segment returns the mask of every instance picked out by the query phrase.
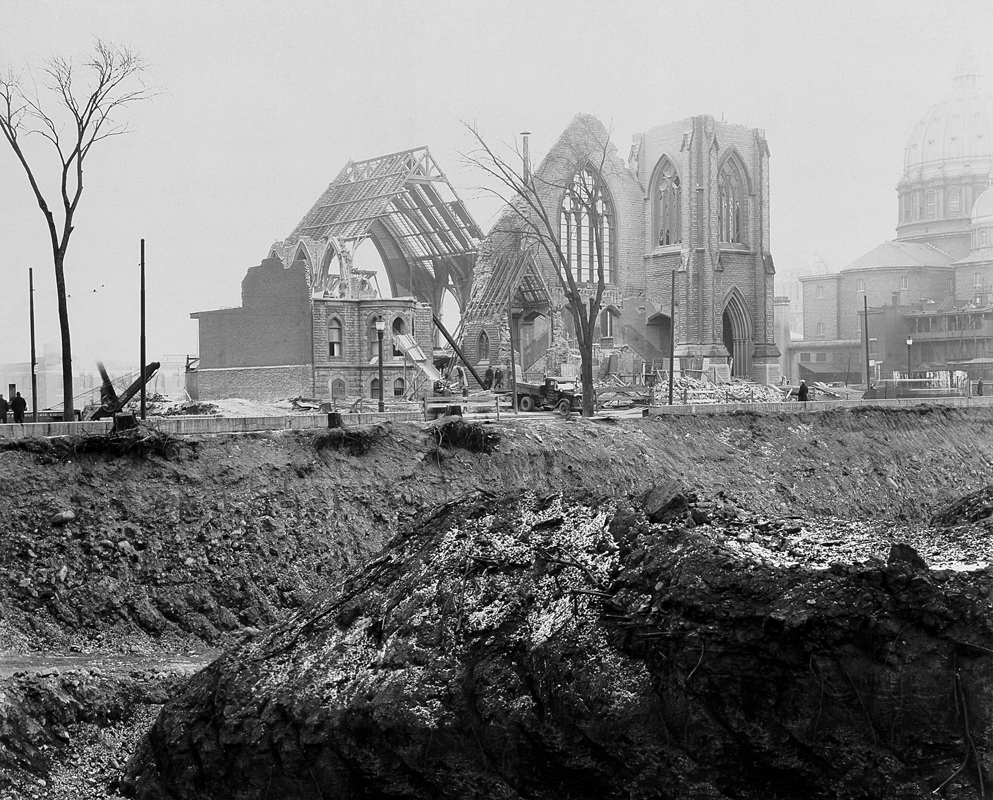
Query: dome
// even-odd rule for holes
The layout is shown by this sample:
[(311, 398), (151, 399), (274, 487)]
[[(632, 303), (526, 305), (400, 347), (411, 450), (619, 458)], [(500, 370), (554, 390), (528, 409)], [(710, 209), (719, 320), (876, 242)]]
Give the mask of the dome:
[(956, 162), (965, 163), (976, 160), (988, 162), (993, 155), (993, 98), (980, 83), (980, 74), (973, 59), (967, 58), (959, 64), (954, 77), (955, 87), (952, 92), (929, 108), (914, 127), (905, 151), (905, 177), (932, 166), (939, 167)]
[(990, 185), (977, 199), (973, 206), (971, 214), (972, 222), (972, 226), (989, 225), (993, 224), (993, 185)]

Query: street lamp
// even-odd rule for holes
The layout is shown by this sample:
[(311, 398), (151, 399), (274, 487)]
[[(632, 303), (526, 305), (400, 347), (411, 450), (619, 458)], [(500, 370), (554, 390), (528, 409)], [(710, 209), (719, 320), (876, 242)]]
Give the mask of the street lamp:
[(384, 395), (383, 347), (384, 332), (386, 324), (383, 318), (379, 316), (375, 323), (378, 339), (379, 382), (378, 397), (378, 408), (379, 412), (385, 412)]
[(907, 375), (908, 381), (911, 377), (911, 349), (913, 342), (912, 337), (908, 336), (906, 340), (907, 350), (907, 360), (908, 366)]

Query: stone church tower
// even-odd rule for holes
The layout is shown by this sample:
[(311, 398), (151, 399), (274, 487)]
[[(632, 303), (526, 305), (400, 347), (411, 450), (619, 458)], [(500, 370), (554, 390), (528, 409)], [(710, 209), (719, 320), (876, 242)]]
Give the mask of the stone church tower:
[[(627, 165), (619, 158), (604, 126), (590, 115), (577, 115), (534, 172), (544, 189), (542, 199), (547, 214), (559, 228), (562, 246), (583, 290), (592, 295), (596, 282), (590, 259), (590, 224), (569, 200), (574, 180), (596, 185), (603, 212), (597, 218), (607, 250), (605, 257), (606, 284), (599, 324), (599, 360), (608, 364), (613, 352), (633, 357), (635, 375), (639, 364), (662, 366), (668, 359), (673, 328), (671, 316), (673, 273), (675, 277), (675, 352), (678, 368), (771, 383), (779, 382), (779, 352), (775, 344), (773, 301), (774, 270), (769, 241), (769, 152), (763, 131), (699, 116), (660, 126), (634, 137)], [(508, 363), (507, 308), (511, 307), (516, 356), (530, 373), (556, 372), (555, 359), (571, 338), (571, 321), (554, 264), (546, 256), (520, 257), (519, 237), (512, 236), (513, 212), (507, 211), (480, 247), (473, 292), (464, 317), (466, 354), (482, 366)]]

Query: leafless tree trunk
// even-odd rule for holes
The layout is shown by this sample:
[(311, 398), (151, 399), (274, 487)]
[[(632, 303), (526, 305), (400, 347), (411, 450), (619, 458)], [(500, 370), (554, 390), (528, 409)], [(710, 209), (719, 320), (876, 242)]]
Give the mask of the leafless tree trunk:
[[(64, 268), (75, 215), (82, 195), (84, 163), (95, 142), (126, 132), (126, 125), (116, 123), (111, 116), (128, 103), (150, 97), (153, 93), (140, 81), (146, 65), (140, 57), (125, 47), (118, 47), (96, 40), (93, 51), (78, 69), (69, 59), (54, 55), (43, 67), (44, 87), (54, 98), (47, 112), (37, 91), (29, 91), (22, 76), (11, 71), (0, 73), (0, 130), (21, 165), (48, 226), (55, 274), (61, 336), (64, 404), (63, 419), (73, 420), (73, 388), (71, 342)], [(40, 185), (44, 171), (30, 161), (23, 147), (24, 140), (33, 133), (50, 142), (57, 157), (59, 169), (58, 202), (54, 211), (46, 198), (56, 194), (53, 190), (44, 191)]]
[[(546, 258), (553, 267), (574, 324), (581, 361), (583, 416), (592, 416), (595, 411), (595, 392), (593, 382), (593, 345), (606, 282), (608, 257), (602, 233), (604, 192), (601, 181), (608, 153), (609, 133), (602, 140), (555, 153), (547, 167), (528, 174), (496, 152), (474, 126), (466, 125), (480, 147), (463, 156), (467, 164), (480, 169), (501, 185), (499, 189), (485, 188), (505, 202), (506, 209), (492, 233), (508, 233), (521, 249)], [(559, 203), (566, 193), (588, 217), (594, 241), (596, 272), (595, 286), (587, 286), (573, 273), (566, 247), (561, 236)], [(573, 180), (587, 166), (596, 177), (593, 181)]]

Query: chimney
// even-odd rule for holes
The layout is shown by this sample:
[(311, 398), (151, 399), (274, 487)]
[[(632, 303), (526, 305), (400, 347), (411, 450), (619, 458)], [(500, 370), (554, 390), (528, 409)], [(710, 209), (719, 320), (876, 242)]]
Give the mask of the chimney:
[(529, 141), (530, 131), (525, 131), (520, 134), (523, 138), (523, 176), (525, 184), (529, 184), (531, 175), (530, 171), (529, 152)]

